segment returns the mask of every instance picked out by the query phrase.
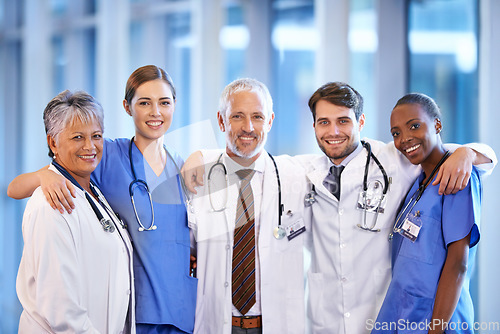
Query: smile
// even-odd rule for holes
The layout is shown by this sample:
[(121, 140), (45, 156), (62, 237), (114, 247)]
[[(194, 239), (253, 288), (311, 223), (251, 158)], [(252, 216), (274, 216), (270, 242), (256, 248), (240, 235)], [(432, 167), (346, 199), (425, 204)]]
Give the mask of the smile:
[(325, 140), (325, 142), (331, 145), (338, 144), (339, 144), (345, 141), (345, 139), (340, 139), (342, 140)]
[(420, 147), (420, 144), (418, 144), (416, 145), (411, 147), (405, 150), (406, 153), (410, 153), (414, 151)]
[(94, 155), (78, 155), (78, 157), (85, 160), (89, 160), (94, 159), (96, 158), (96, 154), (92, 154)]
[(158, 126), (162, 125), (164, 123), (161, 121), (150, 121), (146, 122), (147, 125), (155, 127)]

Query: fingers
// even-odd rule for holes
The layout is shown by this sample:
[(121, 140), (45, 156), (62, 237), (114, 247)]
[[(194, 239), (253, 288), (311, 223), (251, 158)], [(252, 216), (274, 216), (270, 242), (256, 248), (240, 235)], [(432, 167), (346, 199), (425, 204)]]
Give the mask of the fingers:
[[(68, 180), (66, 180), (66, 185), (70, 193), (73, 198), (76, 198), (76, 193), (75, 186)], [(72, 203), (72, 207), (74, 210), (74, 205), (72, 200), (70, 197), (71, 205)]]
[(62, 207), (59, 202), (60, 201), (54, 201), (52, 198), (51, 194), (48, 192), (43, 191), (43, 193), (47, 201), (51, 207), (52, 209), (57, 210), (62, 214), (64, 213), (64, 211)]
[(197, 268), (196, 257), (192, 255), (190, 257), (190, 276), (195, 277), (196, 277), (196, 266)]
[(63, 209), (69, 213), (70, 215), (74, 207), (74, 205), (69, 192), (67, 191), (63, 191), (59, 189), (55, 189), (51, 196), (57, 207), (60, 212), (63, 213)]
[(459, 168), (455, 169), (445, 169), (441, 167), (438, 174), (436, 178), (432, 184), (436, 186), (439, 182), (439, 189), (438, 191), (439, 195), (446, 195), (455, 194), (459, 191), (465, 189), (468, 183), (470, 176), (470, 171)]
[(196, 177), (195, 181), (197, 186), (203, 186), (204, 182), (203, 184), (204, 171), (205, 172), (204, 166), (198, 166), (196, 169)]
[(187, 175), (190, 173), (185, 172), (184, 178), (186, 186), (186, 187), (191, 193), (196, 194), (197, 194), (197, 192), (195, 188), (197, 184), (196, 177), (196, 175), (194, 174)]
[(204, 168), (203, 166), (199, 166), (191, 169), (184, 169), (181, 171), (184, 179), (186, 187), (191, 193), (196, 194), (197, 194), (195, 187), (199, 186), (203, 186), (203, 178)]
[(196, 257), (193, 255), (191, 255), (190, 258), (191, 262), (191, 266), (193, 269), (197, 267)]
[[(446, 172), (448, 171), (444, 169), (443, 168), (442, 166), (439, 170), (438, 176), (436, 179), (433, 183), (434, 185), (438, 184), (435, 182), (439, 182), (439, 189), (438, 190), (439, 195), (442, 195), (446, 193), (448, 185), (450, 181), (450, 173)], [(437, 180), (439, 176), (439, 181)]]

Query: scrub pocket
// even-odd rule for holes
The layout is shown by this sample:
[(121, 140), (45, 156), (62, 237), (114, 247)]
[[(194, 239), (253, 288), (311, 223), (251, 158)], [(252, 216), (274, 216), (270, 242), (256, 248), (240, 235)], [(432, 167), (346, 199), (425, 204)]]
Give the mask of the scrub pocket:
[(441, 222), (429, 216), (421, 215), (422, 226), (415, 242), (410, 241), (406, 238), (403, 239), (399, 255), (432, 265), (436, 256), (437, 247), (438, 243), (442, 243)]
[(412, 293), (401, 289), (399, 305), (399, 319), (405, 319), (404, 323), (401, 320), (398, 324), (399, 333), (417, 334), (421, 333), (425, 334), (428, 333), (427, 323), (431, 320), (434, 299), (415, 295)]

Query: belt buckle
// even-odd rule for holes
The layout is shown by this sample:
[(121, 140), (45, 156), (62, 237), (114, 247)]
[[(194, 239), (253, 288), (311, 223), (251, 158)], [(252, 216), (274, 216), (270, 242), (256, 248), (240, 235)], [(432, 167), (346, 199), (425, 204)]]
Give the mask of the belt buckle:
[(242, 316), (240, 319), (240, 327), (243, 329), (248, 329), (252, 327), (246, 327), (244, 324), (244, 320), (250, 320), (256, 318), (255, 316)]

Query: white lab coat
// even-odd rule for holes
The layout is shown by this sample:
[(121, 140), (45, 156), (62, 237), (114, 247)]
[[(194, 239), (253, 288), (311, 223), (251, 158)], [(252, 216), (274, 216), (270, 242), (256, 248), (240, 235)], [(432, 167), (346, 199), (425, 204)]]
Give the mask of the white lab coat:
[[(391, 266), (389, 234), (393, 226), (400, 203), (420, 171), (420, 167), (412, 165), (406, 158), (399, 153), (392, 143), (387, 144), (377, 141), (366, 139), (371, 145), (372, 151), (384, 167), (391, 181), (384, 213), (379, 214), (376, 228), (381, 228), (381, 233), (362, 230), (355, 225), (363, 223), (363, 211), (355, 207), (362, 188), (367, 152), (365, 148), (348, 163), (341, 175), (341, 193), (339, 202), (323, 185), (323, 181), (327, 175), (329, 167), (329, 160), (324, 154), (310, 161), (310, 156), (305, 159), (299, 157), (306, 166), (308, 179), (315, 186), (317, 202), (312, 205), (306, 214), (313, 217), (312, 234), (311, 266), (308, 275), (309, 298), (307, 311), (312, 333), (319, 334), (326, 333), (357, 334), (370, 333), (366, 328), (368, 319), (376, 319), (391, 279)], [(493, 160), (492, 164), (481, 165), (484, 170), (492, 169), (496, 162), (495, 153), (487, 146), (470, 144), (470, 146)], [(377, 180), (383, 182), (383, 177), (375, 162), (371, 159), (368, 181)], [(367, 213), (367, 225), (371, 226), (375, 213)]]
[[(133, 277), (132, 268), (132, 247), (127, 231), (119, 225), (115, 226), (116, 231), (112, 233), (104, 231), (82, 190), (76, 188), (75, 209), (71, 214), (61, 214), (49, 206), (40, 188), (37, 188), (27, 204), (23, 219), (23, 228), (24, 248), (17, 278), (17, 294), (24, 309), (21, 315), (18, 333), (135, 333)], [(109, 217), (104, 209), (94, 200), (104, 217)], [(131, 328), (125, 328), (127, 317)]]
[[(289, 241), (286, 237), (280, 240), (274, 239), (273, 230), (278, 224), (278, 195), (275, 168), (267, 153), (263, 152), (265, 163), (263, 182), (259, 236), (257, 241), (260, 269), (260, 288), (263, 334), (290, 333), (304, 334), (305, 319), (303, 245), (306, 232)], [(214, 212), (210, 204), (207, 179), (210, 167), (216, 162), (222, 151), (203, 151), (206, 168), (204, 178), (205, 186), (197, 189), (198, 194), (193, 197), (192, 206), (188, 208), (189, 224), (193, 231), (197, 242), (197, 266), (198, 288), (195, 324), (195, 333), (212, 334), (231, 334), (232, 301), (231, 296), (231, 281), (233, 238), (234, 232), (235, 207), (228, 206), (224, 211)], [(282, 219), (282, 226), (287, 226), (302, 217), (303, 203), (306, 186), (305, 172), (290, 162), (290, 157), (277, 157), (276, 161), (281, 179), (281, 193), (284, 212)], [(228, 198), (237, 198), (238, 193), (237, 185), (231, 184), (227, 190)], [(220, 196), (225, 196), (226, 190), (213, 190), (212, 199), (220, 205)], [(222, 161), (229, 158), (224, 154)]]

